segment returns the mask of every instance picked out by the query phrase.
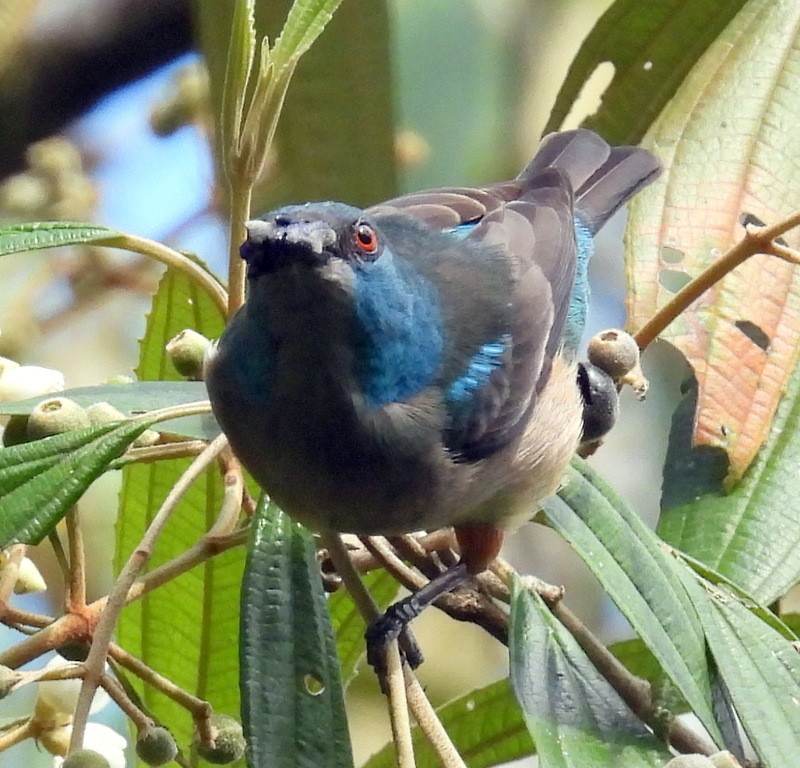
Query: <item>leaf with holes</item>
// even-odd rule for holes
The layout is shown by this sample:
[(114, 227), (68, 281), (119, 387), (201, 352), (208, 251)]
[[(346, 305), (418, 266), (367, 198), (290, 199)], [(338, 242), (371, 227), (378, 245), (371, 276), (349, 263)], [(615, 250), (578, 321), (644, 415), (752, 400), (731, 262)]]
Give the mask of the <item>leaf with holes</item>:
[(293, 768), (297, 766), (329, 766), (333, 768), (352, 768), (352, 757), (339, 674), (339, 663), (325, 595), (320, 578), (313, 536), (271, 504), (264, 503), (263, 498), (253, 519), (253, 529), (241, 597), (241, 680), (243, 721), (251, 768)]
[[(751, 0), (702, 56), (646, 137), (664, 164), (665, 174), (633, 200), (628, 235), (629, 324), (635, 331), (687, 281), (713, 263), (744, 235), (742, 221), (778, 222), (800, 206), (800, 145), (792, 128), (800, 119), (800, 7), (797, 3)], [(663, 336), (681, 350), (691, 364), (700, 385), (692, 444), (720, 449), (728, 459), (727, 480), (735, 483), (749, 466), (768, 433), (770, 423), (800, 355), (800, 268), (761, 254), (748, 260), (708, 291), (667, 328)], [(800, 236), (795, 230), (785, 236), (790, 246), (800, 246)]]
[[(347, 590), (343, 587), (329, 597), (328, 605), (337, 645), (337, 653), (340, 661), (342, 685), (346, 689), (355, 676), (359, 665), (366, 653), (364, 634), (366, 630), (366, 625)], [(365, 585), (379, 609), (384, 610), (396, 598), (400, 588), (399, 583), (384, 569), (362, 576)]]
[(723, 4), (715, 0), (663, 0), (657, 3), (643, 3), (639, 0), (617, 0), (604, 13), (583, 43), (564, 81), (545, 129), (545, 133), (559, 129), (582, 90), (601, 66), (608, 67), (613, 76), (597, 111), (581, 124), (596, 131), (613, 144), (637, 143), (678, 88), (693, 65), (744, 4), (745, 0), (729, 0)]
[(658, 533), (668, 542), (731, 581), (759, 602), (767, 605), (783, 595), (800, 580), (800, 509), (796, 503), (797, 489), (800, 485), (800, 376), (793, 376), (779, 406), (766, 442), (740, 482), (727, 494), (713, 488), (723, 479), (725, 463), (716, 451), (710, 448), (692, 449), (691, 438), (696, 390), (692, 389), (675, 413), (664, 475), (664, 487)]

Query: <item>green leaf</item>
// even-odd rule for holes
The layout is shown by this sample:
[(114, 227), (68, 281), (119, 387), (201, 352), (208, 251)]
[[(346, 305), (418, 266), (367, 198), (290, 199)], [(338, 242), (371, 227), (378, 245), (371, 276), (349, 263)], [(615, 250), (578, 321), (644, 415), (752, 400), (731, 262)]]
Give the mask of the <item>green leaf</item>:
[(296, 61), (307, 52), (325, 28), (342, 0), (295, 0), (292, 5), (283, 28), (273, 48), (272, 54), (277, 66), (282, 66), (290, 62)]
[(787, 766), (795, 764), (800, 750), (800, 657), (796, 644), (781, 635), (751, 612), (738, 597), (724, 589), (707, 584), (703, 587), (688, 569), (683, 569), (682, 578), (696, 607), (704, 629), (709, 647), (735, 707), (742, 725), (764, 766)]
[(718, 744), (724, 743), (711, 707), (712, 689), (700, 623), (689, 598), (675, 574), (676, 563), (663, 549), (657, 538), (598, 475), (583, 460), (575, 459), (557, 496), (543, 503), (548, 521), (568, 541), (589, 567), (656, 658)]
[[(508, 680), (504, 679), (458, 698), (436, 709), (436, 713), (468, 768), (487, 768), (534, 754), (535, 748)], [(439, 768), (441, 763), (437, 754), (419, 727), (415, 726), (412, 730), (416, 768)], [(389, 743), (366, 762), (363, 768), (393, 768), (396, 764), (393, 744)]]
[[(100, 402), (108, 402), (126, 415), (138, 415), (153, 410), (206, 400), (208, 397), (204, 382), (176, 381), (137, 381), (120, 384), (110, 384), (69, 389), (57, 394), (74, 401), (84, 407)], [(220, 434), (220, 429), (211, 413), (200, 416), (185, 417), (159, 422), (158, 430), (211, 441)], [(9, 415), (29, 414), (37, 404), (53, 396), (48, 395), (15, 402), (0, 402), (0, 414)]]
[[(534, 754), (535, 747), (526, 726), (523, 716), (508, 680), (504, 679), (473, 691), (437, 708), (437, 715), (469, 768), (487, 768)], [(657, 660), (640, 639), (632, 639), (611, 644), (608, 648), (625, 666), (631, 673), (645, 680), (655, 687), (657, 696), (666, 679)], [(417, 768), (439, 768), (439, 758), (419, 728), (414, 726), (412, 733)], [(394, 768), (394, 745), (390, 743), (367, 761), (363, 768)], [(659, 701), (659, 705), (666, 706), (674, 713), (689, 711), (683, 699), (676, 700)]]
[(14, 542), (38, 544), (80, 498), (91, 483), (101, 475), (108, 467), (150, 424), (125, 422), (124, 423), (85, 428), (17, 446), (0, 449), (0, 549)]
[[(328, 607), (336, 639), (337, 649), (341, 670), (340, 675), (345, 690), (352, 681), (366, 650), (364, 636), (366, 625), (346, 589), (342, 587), (329, 598)], [(389, 606), (396, 598), (399, 590), (399, 583), (385, 571), (379, 570), (361, 577), (378, 607), (382, 610)]]
[[(267, 184), (255, 189), (253, 211), (258, 213), (280, 204), (313, 200), (342, 200), (354, 205), (368, 205), (398, 194), (394, 156), (394, 134), (395, 130), (389, 23), (386, 0), (347, 0), (337, 11), (324, 33), (301, 60), (293, 77), (277, 129), (275, 147), (279, 160)], [(283, 0), (260, 5), (267, 18), (266, 29), (279, 30), (290, 3)], [(361, 110), (355, 107), (354, 93), (358, 103), (369, 105), (368, 128)]]
[(599, 65), (609, 61), (614, 67), (613, 79), (604, 94), (598, 111), (583, 121), (583, 125), (596, 131), (613, 144), (637, 143), (676, 91), (699, 58), (746, 2), (743, 0), (731, 0), (722, 4), (716, 0), (663, 0), (657, 3), (643, 3), (638, 0), (617, 0), (607, 10), (584, 41), (567, 74), (545, 129), (545, 133), (558, 130), (581, 92)]
[[(760, 603), (769, 604), (784, 594), (800, 580), (800, 510), (794, 501), (800, 481), (800, 376), (794, 375), (789, 382), (789, 388), (780, 403), (766, 442), (741, 480), (730, 493), (714, 492), (696, 493), (698, 452), (691, 447), (691, 426), (683, 417), (693, 418), (694, 408), (679, 408), (674, 417), (666, 466), (664, 492), (658, 532), (666, 541), (728, 579)], [(694, 460), (694, 467), (686, 466)]]
[(537, 748), (541, 768), (603, 768), (650, 766), (660, 768), (670, 757), (670, 753), (631, 711), (619, 695), (594, 667), (574, 638), (553, 616), (539, 596), (524, 590), (517, 579), (512, 591), (509, 653), (512, 685)]
[(352, 759), (334, 638), (320, 577), (313, 536), (273, 506), (262, 501), (253, 522), (253, 532), (242, 591), (241, 685), (243, 702), (243, 721), (248, 747), (250, 768), (352, 768)]
[(27, 251), (95, 242), (118, 236), (120, 232), (98, 225), (70, 222), (35, 222), (0, 228), (0, 256)]
[(237, 145), (243, 118), (245, 98), (250, 77), (257, 45), (254, 12), (254, 0), (245, 0), (234, 4), (233, 16), (230, 36), (228, 40), (227, 60), (223, 80), (222, 103), (221, 116), (219, 121), (222, 146), (229, 150)]
[[(118, 640), (126, 649), (192, 694), (210, 701), (215, 711), (240, 718), (239, 688), (232, 681), (238, 680), (239, 593), (245, 558), (243, 547), (226, 551), (160, 587), (124, 609), (118, 629)], [(164, 344), (183, 328), (192, 327), (212, 339), (222, 332), (222, 320), (207, 295), (182, 274), (168, 268), (162, 278), (148, 320), (137, 372), (139, 379), (180, 379), (164, 352)], [(119, 568), (138, 544), (154, 513), (191, 460), (186, 459), (125, 467), (123, 471), (123, 485), (117, 530), (116, 563)], [(178, 505), (156, 547), (150, 567), (157, 567), (186, 551), (203, 537), (215, 520), (224, 496), (219, 469), (213, 466), (196, 481)], [(194, 724), (186, 710), (151, 687), (136, 688), (156, 718), (167, 725), (180, 745), (189, 745)], [(191, 755), (191, 765), (197, 765), (197, 756)]]

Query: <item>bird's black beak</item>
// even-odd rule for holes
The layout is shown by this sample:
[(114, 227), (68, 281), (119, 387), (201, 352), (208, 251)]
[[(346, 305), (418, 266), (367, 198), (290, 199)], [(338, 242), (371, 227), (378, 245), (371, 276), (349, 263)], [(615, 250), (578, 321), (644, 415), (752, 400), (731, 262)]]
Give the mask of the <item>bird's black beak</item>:
[(294, 263), (304, 263), (314, 267), (327, 262), (330, 256), (329, 248), (337, 242), (336, 231), (326, 223), (318, 220), (304, 220), (296, 221), (281, 215), (268, 219), (257, 219), (246, 222), (247, 238), (240, 248), (240, 255), (248, 264), (248, 277), (252, 278)]

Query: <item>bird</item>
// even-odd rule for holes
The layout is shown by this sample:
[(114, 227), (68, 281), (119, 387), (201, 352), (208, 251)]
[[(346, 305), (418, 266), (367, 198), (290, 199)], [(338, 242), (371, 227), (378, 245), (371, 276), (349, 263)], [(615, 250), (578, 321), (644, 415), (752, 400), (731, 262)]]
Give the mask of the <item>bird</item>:
[(576, 355), (588, 305), (587, 267), (593, 250), (592, 238), (612, 214), (660, 173), (659, 161), (647, 150), (631, 146), (612, 147), (594, 131), (579, 129), (546, 135), (530, 163), (514, 179), (479, 188), (447, 187), (401, 196), (364, 209), (331, 201), (284, 206), (248, 222), (240, 253), (247, 266), (248, 298), (206, 357), (204, 378), (213, 412), (237, 457), (266, 493), (288, 514), (314, 532), (393, 535), (453, 526), (462, 559), (431, 584), (422, 597), (408, 599), (373, 633), (396, 636), (405, 623), (440, 594), (487, 567), (497, 555), (506, 532), (535, 515), (541, 500), (556, 492), (571, 458), (584, 440), (597, 438), (584, 432), (586, 409), (593, 407), (593, 387)]

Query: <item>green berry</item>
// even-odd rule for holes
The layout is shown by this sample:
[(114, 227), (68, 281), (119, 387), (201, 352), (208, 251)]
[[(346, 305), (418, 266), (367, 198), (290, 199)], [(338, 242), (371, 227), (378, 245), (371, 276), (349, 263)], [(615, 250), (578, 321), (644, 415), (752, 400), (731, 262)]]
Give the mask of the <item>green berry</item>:
[(616, 329), (608, 329), (597, 334), (591, 339), (588, 346), (587, 355), (590, 362), (607, 373), (613, 380), (618, 380), (635, 368), (639, 361), (639, 348), (634, 338), (624, 331)]
[(162, 766), (172, 761), (177, 756), (178, 748), (174, 738), (166, 728), (156, 726), (140, 732), (136, 741), (135, 748), (137, 756), (149, 766)]
[(195, 731), (194, 742), (199, 756), (210, 763), (223, 765), (234, 762), (242, 758), (245, 752), (246, 745), (241, 724), (234, 718), (226, 715), (216, 714), (210, 717), (211, 730), (214, 734), (214, 741), (211, 745), (200, 742), (198, 733)]

